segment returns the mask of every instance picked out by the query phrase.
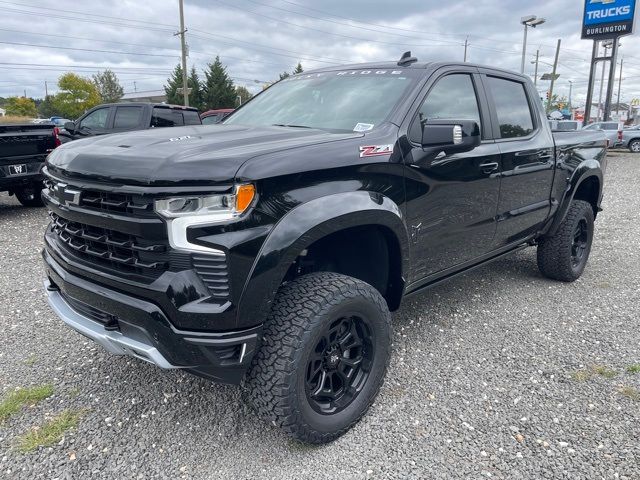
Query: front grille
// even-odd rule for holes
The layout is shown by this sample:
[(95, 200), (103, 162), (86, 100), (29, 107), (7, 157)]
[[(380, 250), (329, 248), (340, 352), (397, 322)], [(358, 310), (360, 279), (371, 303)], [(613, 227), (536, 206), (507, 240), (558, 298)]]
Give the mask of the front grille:
[(113, 270), (144, 275), (158, 276), (164, 270), (168, 268), (167, 244), (152, 242), (123, 233), (67, 220), (50, 211), (50, 216), (52, 220), (52, 229), (57, 235), (60, 244), (73, 254), (81, 258)]
[[(141, 195), (112, 193), (111, 192), (87, 189), (83, 189), (78, 199), (78, 206), (90, 210), (143, 218), (152, 218), (156, 216), (154, 212), (152, 199)], [(45, 181), (45, 187), (55, 194), (58, 193), (58, 186), (60, 183), (48, 178)]]

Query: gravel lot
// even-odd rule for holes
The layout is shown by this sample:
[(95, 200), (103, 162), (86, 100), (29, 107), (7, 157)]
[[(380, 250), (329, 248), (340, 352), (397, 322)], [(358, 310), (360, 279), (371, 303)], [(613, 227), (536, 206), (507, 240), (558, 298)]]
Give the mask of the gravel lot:
[[(355, 429), (331, 445), (316, 447), (301, 446), (256, 418), (239, 388), (216, 385), (180, 372), (166, 373), (144, 362), (111, 356), (63, 326), (48, 309), (42, 291), (41, 236), (48, 219), (44, 209), (25, 209), (4, 194), (0, 195), (0, 394), (4, 396), (18, 387), (51, 383), (55, 394), (31, 408), (25, 408), (0, 426), (0, 478), (197, 478), (493, 478), (640, 479), (640, 395), (640, 375), (625, 371), (629, 366), (640, 363), (640, 156), (613, 152), (610, 157), (603, 212), (596, 223), (596, 239), (589, 266), (581, 279), (573, 284), (561, 284), (541, 278), (536, 266), (534, 249), (528, 249), (409, 300), (395, 316), (394, 353), (386, 383), (376, 404)], [(18, 437), (66, 409), (84, 410), (79, 425), (57, 445), (22, 454), (15, 448)]]

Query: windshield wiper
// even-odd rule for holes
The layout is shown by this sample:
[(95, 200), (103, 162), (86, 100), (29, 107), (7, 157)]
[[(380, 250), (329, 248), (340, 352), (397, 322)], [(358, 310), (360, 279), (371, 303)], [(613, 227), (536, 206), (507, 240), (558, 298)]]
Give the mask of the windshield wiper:
[(293, 128), (301, 128), (310, 129), (314, 127), (311, 127), (303, 125), (285, 124), (272, 124), (272, 126), (288, 127)]

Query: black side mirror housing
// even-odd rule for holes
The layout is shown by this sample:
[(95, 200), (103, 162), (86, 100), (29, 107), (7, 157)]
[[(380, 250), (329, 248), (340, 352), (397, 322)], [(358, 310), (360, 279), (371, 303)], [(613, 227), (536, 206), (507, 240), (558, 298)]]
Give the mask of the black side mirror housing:
[(70, 133), (74, 133), (76, 129), (76, 125), (75, 122), (69, 121), (64, 124), (64, 128)]
[(424, 149), (438, 149), (448, 154), (453, 153), (460, 153), (470, 151), (477, 147), (481, 142), (480, 128), (476, 121), (468, 120), (454, 120), (436, 119), (422, 122), (422, 139), (421, 143)]

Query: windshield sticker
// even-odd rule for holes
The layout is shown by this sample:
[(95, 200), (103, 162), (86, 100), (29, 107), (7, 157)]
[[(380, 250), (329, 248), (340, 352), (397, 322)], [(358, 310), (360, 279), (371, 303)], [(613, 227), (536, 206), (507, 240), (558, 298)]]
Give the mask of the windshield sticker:
[(374, 125), (375, 124), (363, 123), (357, 123), (353, 130), (355, 132), (363, 132), (368, 131), (373, 129)]
[(359, 146), (360, 154), (360, 158), (379, 156), (388, 155), (392, 155), (394, 146), (392, 143), (388, 145)]

